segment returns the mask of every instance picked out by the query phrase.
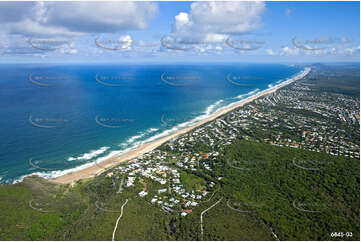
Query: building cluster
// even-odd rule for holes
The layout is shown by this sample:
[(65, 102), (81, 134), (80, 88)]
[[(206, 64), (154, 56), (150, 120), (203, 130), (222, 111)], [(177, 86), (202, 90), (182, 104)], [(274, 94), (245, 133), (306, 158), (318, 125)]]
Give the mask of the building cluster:
[(359, 97), (327, 92), (319, 92), (312, 87), (314, 86), (306, 81), (299, 81), (268, 95), (254, 101), (193, 131), (168, 144), (172, 151), (176, 150), (183, 152), (190, 150), (202, 150), (216, 156), (228, 145), (238, 138), (255, 140), (259, 142), (265, 142), (273, 145), (304, 149), (317, 152), (324, 152), (333, 155), (340, 155), (352, 158), (359, 158), (359, 148), (360, 102)]
[(359, 158), (359, 132), (360, 118), (359, 114), (360, 106), (360, 100), (356, 97), (341, 94), (321, 92), (315, 92), (309, 84), (304, 82), (298, 82), (273, 94), (255, 101), (252, 116), (249, 117), (250, 121), (249, 128), (257, 134), (257, 129), (261, 129), (264, 134), (259, 135), (260, 139), (263, 135), (263, 141), (274, 145), (305, 149), (318, 152), (324, 152), (334, 155), (341, 155), (352, 158)]
[[(359, 158), (359, 113), (360, 107), (359, 98), (335, 93), (318, 92), (306, 81), (297, 81), (273, 93), (256, 100), (168, 142), (162, 147), (149, 152), (129, 162), (123, 164), (114, 169), (112, 176), (125, 178), (125, 189), (141, 184), (141, 188), (138, 195), (166, 212), (177, 212), (182, 216), (186, 216), (195, 207), (201, 203), (210, 199), (217, 190), (218, 183), (223, 177), (214, 177), (214, 169), (217, 164), (219, 157), (226, 147), (238, 139), (253, 140), (279, 146), (303, 149), (319, 152), (325, 152), (332, 155), (340, 155), (352, 158)], [(203, 181), (190, 187), (183, 176), (195, 176)], [(212, 177), (213, 181), (206, 180), (191, 173), (202, 173)]]
[[(112, 173), (108, 173), (108, 177), (112, 177), (118, 180), (120, 176), (126, 177), (125, 184), (125, 189), (135, 187), (140, 184), (141, 188), (137, 195), (166, 212), (178, 212), (182, 217), (193, 211), (191, 210), (212, 195), (217, 183), (204, 181), (194, 184), (190, 187), (182, 182), (181, 172), (191, 171), (196, 169), (195, 167), (199, 165), (199, 159), (201, 156), (198, 152), (193, 155), (189, 153), (183, 153), (180, 157), (158, 149), (149, 152), (139, 157), (121, 165), (113, 169)], [(203, 166), (210, 169), (206, 162)], [(208, 154), (203, 157), (209, 157)], [(186, 173), (185, 176), (190, 175)]]

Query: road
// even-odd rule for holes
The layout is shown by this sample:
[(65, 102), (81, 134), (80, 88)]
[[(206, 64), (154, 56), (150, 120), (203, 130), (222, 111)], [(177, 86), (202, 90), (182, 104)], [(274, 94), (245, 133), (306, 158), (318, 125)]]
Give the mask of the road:
[(251, 211), (243, 210), (236, 209), (231, 206), (230, 207), (229, 201), (228, 199), (227, 204), (227, 205), (230, 209), (243, 213), (247, 213)]
[(201, 224), (201, 229), (202, 241), (203, 239), (203, 214), (205, 213), (219, 203), (223, 198), (223, 197), (215, 203), (205, 210), (201, 212), (200, 218)]
[(122, 178), (119, 188), (118, 192), (116, 193), (121, 193), (123, 190), (122, 185), (123, 187), (124, 181), (124, 176), (123, 174)]
[(128, 200), (127, 198), (125, 202), (122, 206), (121, 209), (121, 213), (116, 222), (116, 225), (115, 225), (112, 237), (112, 241), (116, 241), (114, 239), (116, 230), (117, 230), (118, 223), (123, 214), (123, 209), (126, 204), (127, 204)]

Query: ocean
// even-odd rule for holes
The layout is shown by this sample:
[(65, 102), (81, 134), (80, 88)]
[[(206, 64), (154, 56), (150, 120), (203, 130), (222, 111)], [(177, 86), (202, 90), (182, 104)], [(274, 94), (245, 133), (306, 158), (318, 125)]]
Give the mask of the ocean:
[(119, 155), (144, 143), (158, 139), (210, 116), (219, 109), (267, 89), (288, 79), (302, 71), (300, 67), (275, 64), (241, 64), (237, 63), (221, 64), (200, 63), (200, 64), (46, 64), (0, 64), (1, 77), (0, 82), (0, 131), (1, 135), (0, 148), (0, 185), (21, 181), (26, 175), (35, 174), (47, 178), (52, 178), (87, 167), (95, 162), (100, 162), (111, 156)]

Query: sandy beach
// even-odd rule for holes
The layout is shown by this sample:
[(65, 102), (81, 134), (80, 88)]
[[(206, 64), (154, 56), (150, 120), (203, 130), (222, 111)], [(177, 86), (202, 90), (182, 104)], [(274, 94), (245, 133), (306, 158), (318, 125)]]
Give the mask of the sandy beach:
[(209, 117), (199, 122), (188, 127), (178, 131), (175, 133), (146, 144), (144, 144), (136, 148), (117, 157), (113, 157), (106, 160), (97, 165), (97, 163), (89, 167), (82, 170), (67, 174), (53, 179), (48, 180), (60, 184), (69, 184), (78, 181), (78, 180), (93, 177), (100, 174), (106, 170), (122, 162), (128, 161), (148, 152), (153, 150), (161, 145), (166, 142), (190, 131), (227, 113), (248, 103), (258, 98), (268, 94), (272, 93), (285, 86), (291, 83), (304, 77), (310, 72), (311, 68), (306, 68), (302, 73), (288, 80), (256, 94), (242, 101), (236, 102), (229, 106), (225, 108), (219, 110)]

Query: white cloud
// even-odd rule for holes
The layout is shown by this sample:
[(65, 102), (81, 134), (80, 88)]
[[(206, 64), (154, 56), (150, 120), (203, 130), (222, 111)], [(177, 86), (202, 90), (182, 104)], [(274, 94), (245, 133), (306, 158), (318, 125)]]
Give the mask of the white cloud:
[(272, 49), (268, 49), (266, 50), (267, 54), (268, 54), (272, 56), (275, 56), (276, 54)]
[(342, 56), (354, 56), (359, 55), (360, 51), (360, 46), (348, 47), (347, 47), (343, 45), (334, 45), (332, 46), (328, 46), (324, 48), (320, 49), (310, 49), (308, 50), (304, 48), (291, 47), (287, 46), (282, 47), (277, 51), (271, 49), (267, 49), (266, 52), (268, 55), (277, 56), (323, 56), (332, 55), (337, 56), (335, 55)]
[(298, 55), (300, 53), (300, 49), (298, 48), (291, 48), (287, 46), (283, 47), (282, 46), (280, 54), (281, 56), (285, 55), (289, 56), (287, 55)]
[(86, 33), (104, 33), (138, 29), (144, 29), (158, 11), (158, 7), (155, 3), (139, 2), (49, 2), (21, 3), (0, 3), (0, 21), (3, 31), (12, 34), (18, 34), (28, 36), (52, 36), (57, 35), (74, 36)]
[(122, 35), (124, 36), (120, 36), (119, 41), (121, 44), (122, 42), (121, 48), (124, 49), (131, 49), (131, 48), (133, 41), (130, 35)]
[(146, 27), (149, 20), (154, 17), (158, 10), (156, 3), (138, 2), (59, 2), (52, 6), (48, 7), (47, 15), (48, 17), (47, 21), (51, 24), (58, 26), (64, 26), (68, 29), (75, 32), (112, 32), (122, 30), (143, 29)]
[[(119, 33), (119, 40), (122, 44), (121, 48), (125, 50), (132, 50), (133, 39), (128, 35), (124, 35), (124, 31), (143, 29), (147, 27), (148, 23), (158, 12), (158, 6), (156, 3), (138, 2), (0, 2), (0, 23), (2, 27), (0, 30), (1, 48), (1, 54), (6, 55), (29, 55), (45, 57), (66, 54), (80, 54), (87, 55), (88, 51), (97, 53), (102, 52), (92, 43), (89, 47), (89, 43), (83, 43), (83, 49), (79, 48), (79, 43), (75, 46), (75, 37), (83, 36), (87, 39), (86, 34)], [(40, 40), (43, 39), (54, 40), (63, 39), (72, 46), (56, 46), (55, 51), (50, 51), (42, 50), (31, 45), (28, 40)], [(77, 38), (76, 40), (81, 42), (81, 38)]]
[(24, 21), (12, 23), (4, 26), (7, 33), (11, 34), (27, 36), (35, 36), (39, 37), (52, 36), (54, 37), (59, 36), (69, 36), (67, 37), (79, 35), (81, 33), (77, 33), (69, 31), (66, 28), (62, 27), (51, 26), (42, 24), (39, 23), (30, 19), (25, 19)]
[(360, 53), (360, 46), (355, 46), (357, 47), (346, 48), (345, 51), (346, 53), (351, 55), (359, 53), (358, 54)]
[(176, 16), (173, 30), (173, 34), (187, 38), (195, 38), (201, 41), (215, 42), (224, 41), (230, 34), (242, 34), (247, 33), (261, 26), (261, 16), (265, 9), (265, 4), (262, 2), (249, 1), (245, 2), (196, 2), (191, 4), (191, 11), (188, 13), (181, 12)]
[(188, 13), (180, 12), (179, 14), (175, 16), (175, 22), (174, 29), (175, 27), (175, 32), (181, 32), (185, 30), (183, 29), (187, 29), (191, 28), (192, 22), (190, 20), (189, 15)]

